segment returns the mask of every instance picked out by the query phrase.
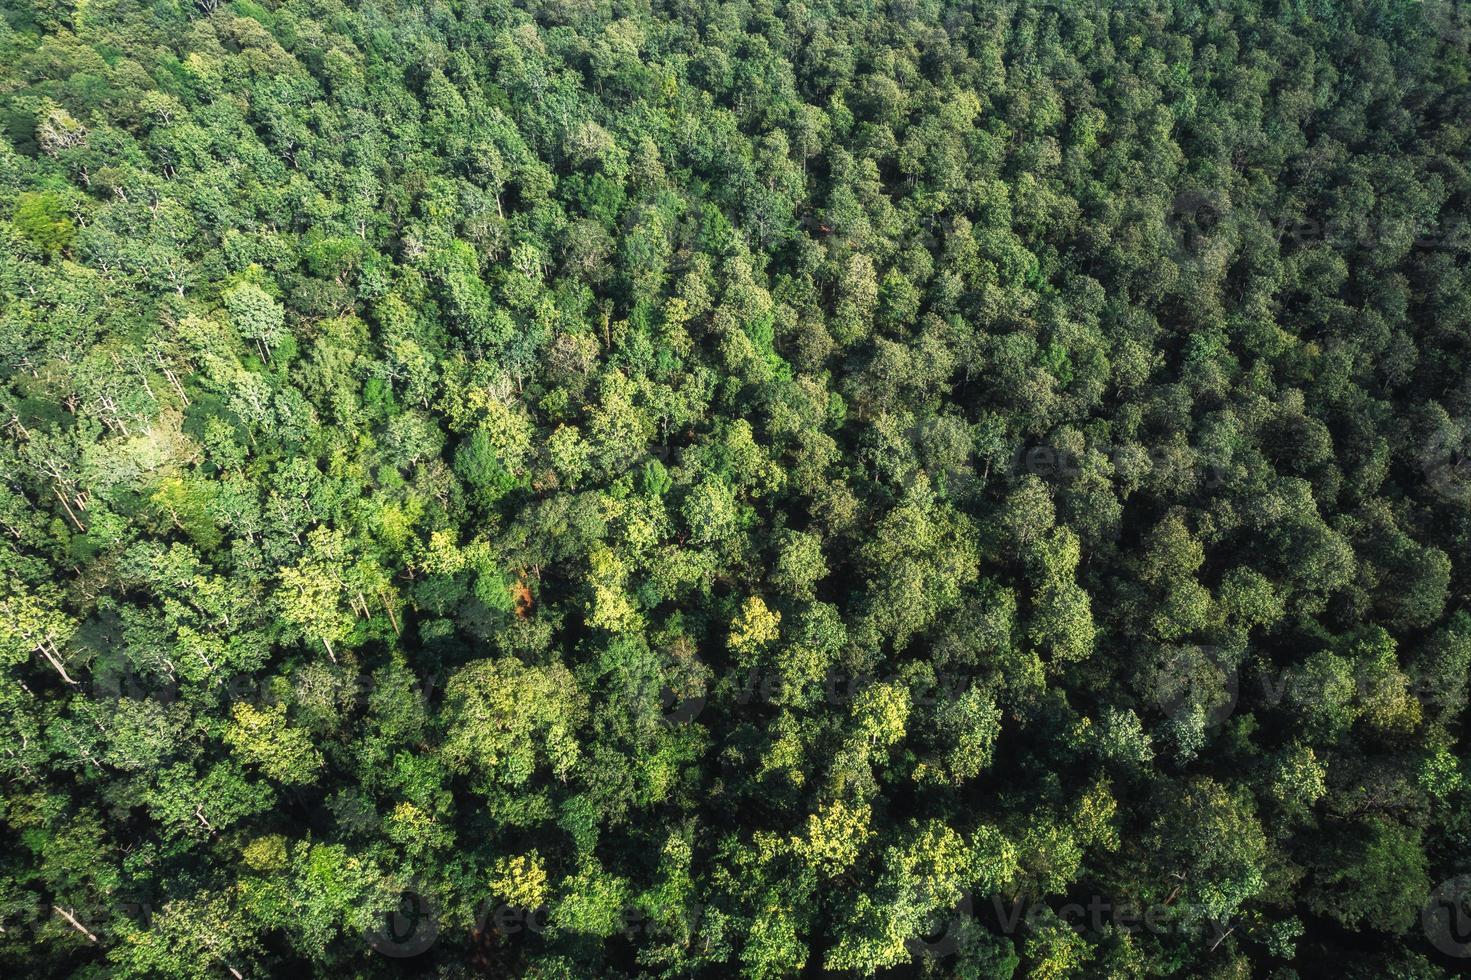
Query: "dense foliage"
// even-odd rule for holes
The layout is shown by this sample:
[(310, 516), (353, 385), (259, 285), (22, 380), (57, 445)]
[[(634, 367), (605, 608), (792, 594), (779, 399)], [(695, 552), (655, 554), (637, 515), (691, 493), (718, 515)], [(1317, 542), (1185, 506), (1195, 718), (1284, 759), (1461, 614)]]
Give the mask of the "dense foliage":
[(0, 51), (0, 969), (25, 977), (817, 975), (1439, 977), (1467, 967), (1460, 875), (1471, 873), (1471, 754), (1465, 728), (1471, 645), (1471, 58), (1460, 0), (892, 0), (198, 0), (4, 0)]

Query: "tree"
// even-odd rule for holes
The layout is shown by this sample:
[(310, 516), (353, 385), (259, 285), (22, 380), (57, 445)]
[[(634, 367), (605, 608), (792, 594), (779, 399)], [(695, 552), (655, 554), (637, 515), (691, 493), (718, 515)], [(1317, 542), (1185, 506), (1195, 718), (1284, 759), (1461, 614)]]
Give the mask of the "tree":
[(1178, 904), (1185, 915), (1217, 922), (1229, 922), (1245, 902), (1263, 890), (1267, 843), (1250, 802), (1239, 791), (1234, 793), (1210, 778), (1199, 778), (1169, 790), (1148, 830), (1133, 847), (1134, 859), (1150, 869), (1148, 874), (1136, 879), (1135, 889), (1141, 901)]
[(16, 233), (29, 242), (46, 256), (62, 252), (69, 248), (77, 233), (76, 225), (67, 210), (62, 196), (55, 191), (24, 192), (15, 199), (15, 208), (11, 221)]
[(272, 349), (279, 345), (285, 337), (284, 310), (275, 300), (255, 283), (246, 281), (238, 284), (224, 291), (222, 297), (233, 326), (244, 340), (256, 342), (264, 360), (270, 359)]
[(1471, 61), (1455, 3), (578, 3), (317, 4), (296, 0), (153, 4), (46, 2), (8, 7), (0, 41), (0, 975), (374, 976), (399, 970), (543, 977), (897, 975), (1428, 977), (1451, 967), (1442, 925), (1471, 841), (1471, 772), (1463, 729), (1471, 658), (1471, 268)]
[(780, 612), (770, 611), (760, 596), (751, 596), (746, 599), (737, 618), (732, 624), (728, 639), (729, 648), (742, 658), (750, 658), (779, 639)]
[(447, 729), (442, 755), (453, 770), (471, 775), (481, 787), (523, 785), (541, 765), (564, 780), (580, 755), (575, 733), (587, 710), (587, 701), (570, 672), (559, 663), (543, 668), (525, 666), (513, 658), (480, 661), (461, 668), (451, 676), (445, 690)]
[(202, 892), (186, 899), (171, 901), (158, 910), (147, 928), (129, 927), (108, 957), (123, 976), (143, 977), (163, 975), (202, 980), (217, 975), (221, 970), (238, 980), (243, 980), (256, 958), (263, 954), (263, 948), (241, 920), (230, 894)]
[(306, 730), (289, 726), (285, 719), (285, 705), (277, 705), (272, 709), (261, 711), (248, 704), (237, 704), (232, 711), (232, 724), (225, 730), (224, 739), (244, 761), (255, 764), (269, 777), (284, 784), (311, 783), (324, 763), (321, 754), (313, 745)]
[(308, 534), (308, 553), (295, 565), (283, 568), (279, 572), (279, 587), (275, 593), (285, 620), (304, 638), (321, 643), (334, 663), (337, 659), (333, 644), (344, 642), (354, 625), (354, 616), (342, 607), (349, 595), (338, 569), (343, 558), (344, 543), (341, 535), (320, 526)]
[(809, 600), (813, 595), (813, 586), (829, 574), (829, 568), (823, 555), (821, 538), (815, 534), (800, 532), (788, 532), (783, 542), (771, 577), (776, 586), (796, 598)]
[(1325, 845), (1313, 867), (1313, 876), (1307, 888), (1307, 904), (1314, 910), (1352, 928), (1362, 925), (1388, 932), (1400, 932), (1411, 928), (1430, 886), (1418, 832), (1381, 817), (1376, 817), (1340, 828), (1340, 832), (1325, 840)]

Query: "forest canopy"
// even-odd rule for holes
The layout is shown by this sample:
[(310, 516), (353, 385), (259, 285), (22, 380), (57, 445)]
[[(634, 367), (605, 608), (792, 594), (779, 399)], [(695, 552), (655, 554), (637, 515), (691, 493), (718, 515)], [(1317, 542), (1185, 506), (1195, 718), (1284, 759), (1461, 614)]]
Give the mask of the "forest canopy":
[(0, 0), (0, 971), (31, 978), (591, 977), (1449, 977), (1471, 968), (1471, 69), (1471, 18), (1464, 0)]

